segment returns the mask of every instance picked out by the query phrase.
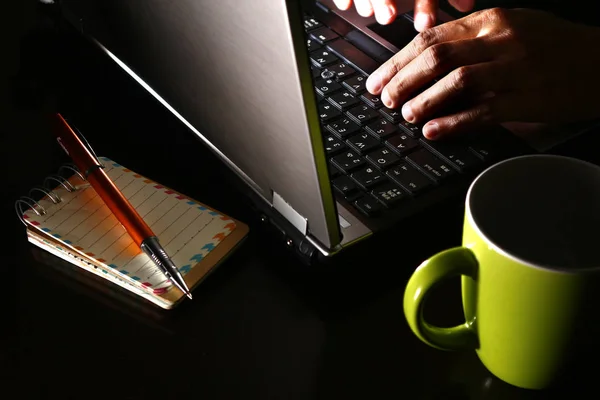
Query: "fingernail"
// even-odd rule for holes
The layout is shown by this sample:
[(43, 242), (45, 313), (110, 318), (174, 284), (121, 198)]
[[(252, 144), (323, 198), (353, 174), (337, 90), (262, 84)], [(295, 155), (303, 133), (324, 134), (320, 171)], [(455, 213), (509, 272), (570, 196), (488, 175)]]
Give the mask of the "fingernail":
[(381, 24), (385, 24), (389, 23), (389, 22), (392, 17), (393, 13), (393, 9), (389, 6), (385, 7), (383, 7), (375, 13), (376, 15), (377, 22)]
[(392, 6), (388, 6), (387, 9), (386, 13), (388, 14), (388, 22), (394, 15), (396, 11), (394, 7)]
[(382, 102), (385, 106), (389, 108), (393, 108), (393, 103), (391, 98), (387, 90), (383, 90), (380, 97)]
[(432, 140), (437, 138), (439, 134), (439, 126), (437, 123), (433, 122), (428, 122), (423, 128), (423, 134), (427, 139), (431, 139)]
[(425, 30), (430, 27), (431, 23), (431, 17), (427, 14), (423, 13), (419, 13), (415, 16), (414, 23), (415, 29), (420, 32), (424, 31)]
[(382, 82), (381, 78), (379, 74), (375, 72), (375, 73), (371, 74), (367, 80), (366, 85), (368, 91), (373, 94), (378, 94), (381, 89)]
[(413, 122), (414, 118), (414, 115), (411, 106), (407, 103), (406, 102), (402, 108), (402, 114), (404, 119), (409, 122)]

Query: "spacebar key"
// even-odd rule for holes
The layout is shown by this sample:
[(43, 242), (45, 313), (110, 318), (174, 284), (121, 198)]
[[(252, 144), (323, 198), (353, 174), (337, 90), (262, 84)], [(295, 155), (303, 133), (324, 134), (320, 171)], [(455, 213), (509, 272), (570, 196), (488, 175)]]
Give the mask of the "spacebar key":
[(380, 64), (371, 58), (363, 52), (347, 41), (343, 39), (339, 39), (327, 44), (327, 47), (338, 56), (344, 59), (358, 69), (364, 74), (369, 75), (375, 71), (379, 66)]

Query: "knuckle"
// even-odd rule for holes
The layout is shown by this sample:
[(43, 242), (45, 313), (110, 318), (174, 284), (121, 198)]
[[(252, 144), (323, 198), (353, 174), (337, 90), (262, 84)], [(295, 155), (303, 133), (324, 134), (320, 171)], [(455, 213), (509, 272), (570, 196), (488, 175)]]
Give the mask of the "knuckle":
[(509, 10), (503, 8), (495, 7), (484, 11), (484, 14), (491, 22), (496, 23), (505, 23), (509, 21)]
[(489, 123), (493, 121), (494, 121), (494, 114), (493, 109), (490, 102), (485, 102), (479, 106), (475, 113), (474, 119), (483, 123)]
[(451, 132), (456, 131), (458, 127), (459, 128), (463, 121), (463, 118), (459, 115), (455, 115), (445, 118), (444, 125), (445, 129)]
[(466, 66), (461, 66), (455, 70), (453, 76), (452, 85), (455, 89), (460, 90), (466, 89), (472, 87), (474, 82), (473, 71), (470, 67)]
[(386, 72), (384, 73), (389, 76), (392, 76), (398, 73), (402, 68), (401, 59), (400, 61), (400, 56), (397, 54), (384, 64), (384, 66), (382, 70)]
[[(458, 37), (462, 37), (469, 36), (473, 28), (472, 29), (471, 23), (468, 23), (464, 21), (458, 20), (457, 20), (453, 22), (451, 28), (450, 25), (446, 25), (446, 29), (451, 29), (454, 34)], [(440, 28), (441, 30), (441, 25)]]
[(394, 99), (398, 98), (400, 93), (403, 93), (407, 91), (408, 85), (409, 84), (405, 83), (402, 79), (393, 79), (388, 86), (387, 85), (389, 96), (390, 98)]
[(436, 43), (436, 39), (437, 35), (435, 29), (428, 29), (419, 33), (414, 39), (414, 45), (416, 52), (421, 53), (431, 46)]
[[(396, 76), (382, 89), (382, 95), (391, 101), (395, 104), (395, 101), (399, 98), (398, 94), (404, 90), (405, 86), (399, 78), (398, 80)], [(385, 91), (385, 95), (383, 94)]]
[(424, 58), (428, 68), (434, 73), (438, 73), (442, 72), (443, 68), (450, 64), (451, 52), (451, 46), (446, 43), (441, 44), (437, 44), (430, 47), (424, 52)]

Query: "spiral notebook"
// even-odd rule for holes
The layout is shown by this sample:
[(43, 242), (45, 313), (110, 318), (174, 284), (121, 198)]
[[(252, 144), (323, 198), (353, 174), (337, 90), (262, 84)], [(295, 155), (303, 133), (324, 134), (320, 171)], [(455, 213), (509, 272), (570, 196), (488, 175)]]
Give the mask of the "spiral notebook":
[[(32, 188), (28, 196), (21, 197), (16, 204), (17, 213), (26, 226), (28, 240), (33, 244), (79, 267), (129, 291), (165, 309), (171, 309), (186, 296), (170, 283), (146, 254), (141, 251), (95, 191), (74, 167), (67, 165), (61, 168), (57, 174), (48, 176), (43, 186)], [(248, 233), (247, 225), (158, 183), (138, 174), (106, 157), (100, 157), (106, 173), (156, 234), (160, 242), (177, 266), (191, 291), (241, 243)], [(42, 195), (41, 199), (35, 201), (36, 193)], [(69, 176), (65, 177), (64, 171), (69, 171)]]

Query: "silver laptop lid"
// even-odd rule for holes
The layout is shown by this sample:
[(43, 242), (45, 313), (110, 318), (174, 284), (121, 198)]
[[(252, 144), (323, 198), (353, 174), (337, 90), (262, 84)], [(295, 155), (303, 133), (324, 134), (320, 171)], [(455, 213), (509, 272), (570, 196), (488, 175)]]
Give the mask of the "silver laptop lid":
[[(325, 247), (331, 249), (340, 242), (337, 214), (327, 174), (327, 167), (304, 41), (302, 20), (298, 2), (287, 0), (256, 0), (250, 1), (228, 0), (63, 0), (64, 13), (75, 25), (96, 42), (118, 63), (226, 161), (258, 193), (289, 219), (302, 233), (308, 233)], [(202, 169), (202, 159), (197, 163)], [(136, 132), (141, 136), (149, 133)]]

